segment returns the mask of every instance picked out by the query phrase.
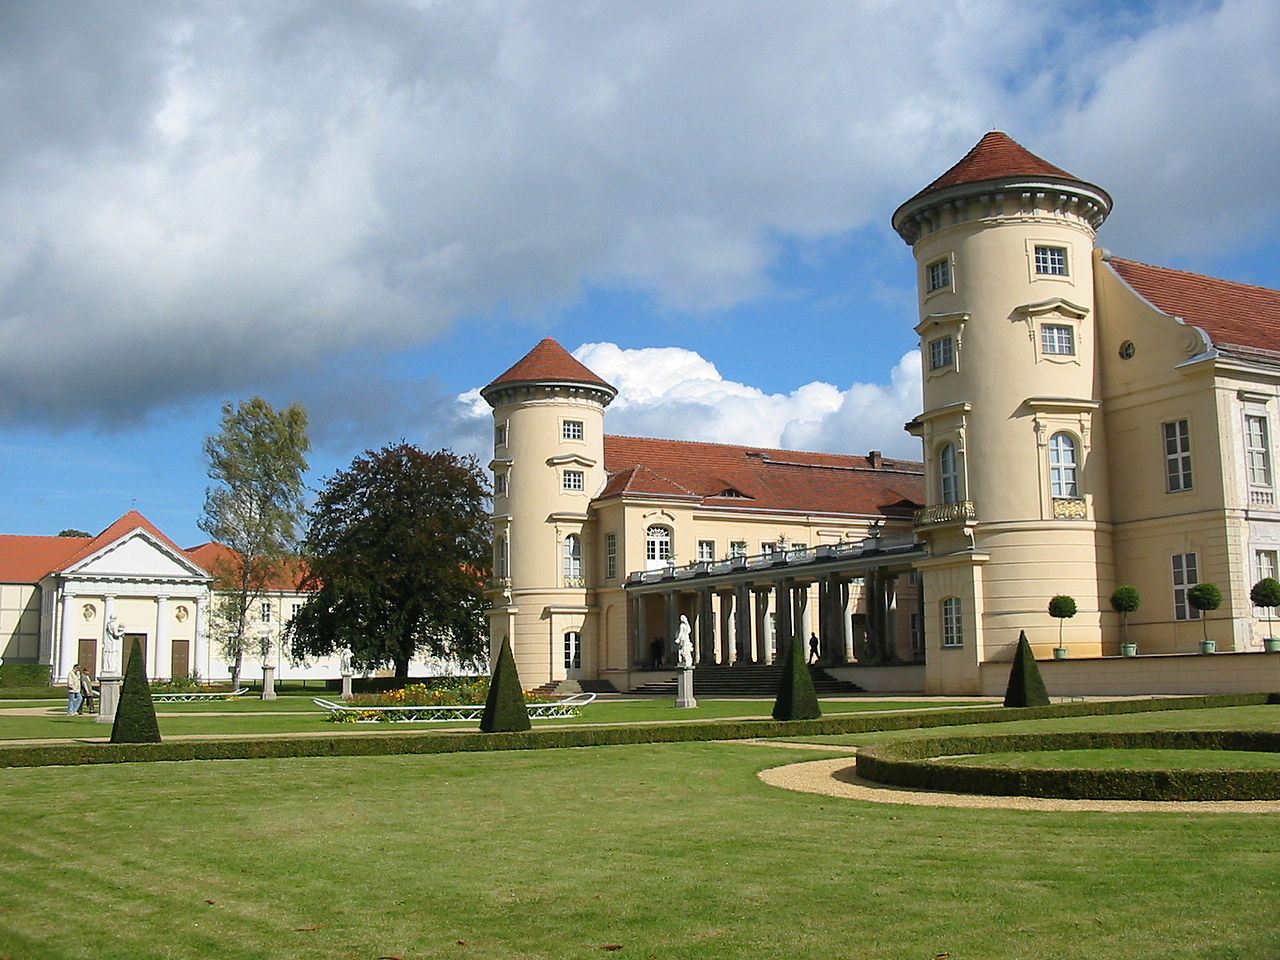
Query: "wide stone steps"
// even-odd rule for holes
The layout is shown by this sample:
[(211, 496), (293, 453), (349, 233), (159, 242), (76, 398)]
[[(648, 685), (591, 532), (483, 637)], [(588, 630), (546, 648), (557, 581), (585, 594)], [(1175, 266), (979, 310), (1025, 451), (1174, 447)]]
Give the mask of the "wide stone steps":
[[(699, 666), (694, 668), (694, 695), (698, 696), (731, 698), (745, 696), (773, 697), (778, 693), (782, 680), (784, 665)], [(865, 692), (859, 685), (830, 676), (819, 666), (809, 666), (814, 683), (815, 691), (819, 697), (849, 695)], [(657, 696), (662, 695), (675, 696), (677, 682), (674, 676), (671, 680), (651, 682), (632, 689), (631, 693)]]

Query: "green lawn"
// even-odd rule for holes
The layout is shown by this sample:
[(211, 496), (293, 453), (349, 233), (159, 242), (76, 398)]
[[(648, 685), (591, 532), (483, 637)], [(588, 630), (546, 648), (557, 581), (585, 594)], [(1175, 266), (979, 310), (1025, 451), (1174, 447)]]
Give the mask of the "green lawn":
[[(326, 713), (308, 700), (294, 698), (266, 701), (245, 698), (214, 703), (164, 703), (156, 705), (162, 737), (198, 734), (232, 734), (265, 735), (308, 731), (330, 733), (436, 729), (478, 729), (478, 722), (453, 723), (335, 724), (325, 720)], [(749, 716), (770, 716), (773, 701), (700, 701), (697, 709), (676, 709), (672, 700), (639, 700), (635, 701), (603, 701), (589, 705), (574, 723), (662, 722)], [(64, 703), (44, 702), (45, 716), (17, 716), (0, 709), (0, 740), (66, 738), (91, 738), (109, 736), (110, 727), (89, 716), (66, 717)], [(825, 702), (823, 708), (826, 714), (887, 711), (908, 708), (942, 708), (957, 705), (952, 701), (888, 701), (858, 700)], [(538, 725), (569, 722), (562, 721), (534, 721)]]
[(823, 755), (733, 743), (688, 743), (451, 755), (130, 764), (88, 767), (0, 769), (0, 822), (5, 823), (5, 869), (0, 872), (0, 956), (46, 960), (186, 958), (375, 960), (379, 958), (622, 958), (780, 960), (927, 960), (945, 952), (954, 960), (1141, 958), (1148, 960), (1273, 960), (1280, 952), (1274, 906), (1280, 891), (1280, 816), (1054, 813), (891, 806), (770, 789), (755, 777), (759, 769)]

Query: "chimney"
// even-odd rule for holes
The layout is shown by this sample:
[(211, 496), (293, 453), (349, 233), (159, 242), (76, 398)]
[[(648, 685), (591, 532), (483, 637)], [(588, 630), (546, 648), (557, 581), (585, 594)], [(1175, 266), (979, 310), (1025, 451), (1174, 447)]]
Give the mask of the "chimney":
[(881, 469), (883, 465), (881, 451), (877, 450), (872, 450), (868, 455), (868, 460), (872, 469)]

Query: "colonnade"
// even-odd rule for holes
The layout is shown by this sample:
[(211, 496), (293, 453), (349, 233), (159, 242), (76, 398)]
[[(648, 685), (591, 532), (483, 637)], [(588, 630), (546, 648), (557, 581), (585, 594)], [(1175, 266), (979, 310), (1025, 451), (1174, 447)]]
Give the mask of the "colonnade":
[(810, 635), (818, 638), (819, 662), (833, 665), (857, 662), (884, 662), (903, 658), (898, 648), (899, 622), (899, 576), (907, 571), (878, 567), (855, 572), (843, 571), (803, 574), (798, 571), (766, 579), (742, 579), (742, 575), (665, 581), (628, 588), (628, 615), (633, 665), (641, 667), (673, 664), (673, 645), (681, 615), (687, 616), (692, 628), (695, 653), (698, 665), (767, 664), (782, 660), (792, 640), (807, 644)]

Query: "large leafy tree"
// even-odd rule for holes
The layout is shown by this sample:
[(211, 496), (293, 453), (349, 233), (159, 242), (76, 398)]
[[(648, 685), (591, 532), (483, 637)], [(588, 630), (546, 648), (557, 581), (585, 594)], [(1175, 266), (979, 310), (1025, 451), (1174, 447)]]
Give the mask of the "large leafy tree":
[(251, 609), (263, 596), (275, 572), (296, 553), (304, 516), (305, 476), (308, 469), (307, 454), (310, 449), (307, 411), (297, 403), (279, 411), (259, 396), (236, 404), (224, 403), (220, 431), (206, 438), (204, 449), (214, 485), (208, 488), (200, 528), (230, 550), (213, 565), (219, 596), (212, 615), (224, 655), (231, 664), (233, 684), (238, 684), (247, 645), (246, 634)]
[(293, 656), (322, 656), (349, 649), (353, 665), (363, 669), (393, 664), (397, 678), (407, 678), (409, 662), (418, 651), (466, 662), (482, 656), (486, 645), (484, 581), (488, 573), (490, 552), (489, 490), (477, 460), (445, 450), (429, 453), (403, 442), (359, 455), (348, 468), (328, 479), (310, 512), (306, 546), (313, 593), (290, 623)]

